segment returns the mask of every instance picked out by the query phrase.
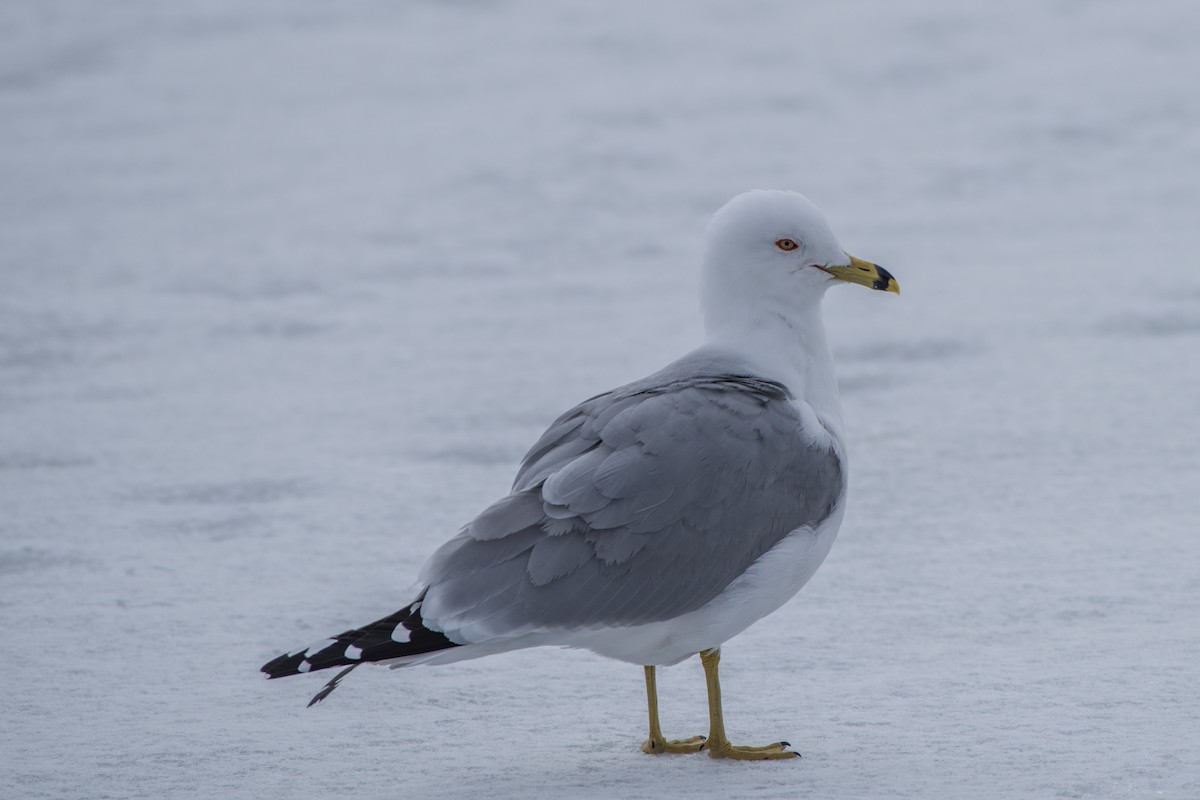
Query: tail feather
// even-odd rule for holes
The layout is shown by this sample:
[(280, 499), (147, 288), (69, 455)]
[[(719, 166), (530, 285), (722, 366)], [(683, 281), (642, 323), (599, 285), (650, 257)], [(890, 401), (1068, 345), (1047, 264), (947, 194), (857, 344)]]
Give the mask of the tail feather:
[(360, 628), (347, 631), (303, 649), (282, 655), (265, 664), (260, 670), (271, 679), (341, 666), (349, 667), (340, 673), (315, 697), (310, 705), (321, 700), (334, 690), (342, 678), (361, 663), (386, 660), (436, 651), (458, 646), (441, 632), (426, 626), (420, 612), (424, 592), (415, 602), (400, 611)]

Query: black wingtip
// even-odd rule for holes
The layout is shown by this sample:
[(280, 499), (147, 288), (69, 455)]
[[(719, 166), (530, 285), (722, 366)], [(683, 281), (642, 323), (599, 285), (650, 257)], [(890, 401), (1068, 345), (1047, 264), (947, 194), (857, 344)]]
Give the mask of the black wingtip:
[(339, 681), (360, 663), (391, 660), (445, 649), (458, 646), (442, 633), (425, 625), (420, 611), (424, 593), (418, 599), (404, 609), (364, 627), (347, 631), (299, 650), (279, 656), (261, 667), (260, 671), (270, 679), (284, 677), (338, 667), (349, 667), (341, 672), (314, 697), (310, 706), (322, 700), (337, 687)]
[(361, 664), (353, 664), (340, 672), (323, 687), (310, 701), (306, 706), (309, 708), (322, 701), (332, 693), (338, 686), (343, 678)]
[(284, 654), (266, 663), (259, 669), (268, 679), (273, 679), (301, 674), (300, 666), (305, 660), (305, 651)]

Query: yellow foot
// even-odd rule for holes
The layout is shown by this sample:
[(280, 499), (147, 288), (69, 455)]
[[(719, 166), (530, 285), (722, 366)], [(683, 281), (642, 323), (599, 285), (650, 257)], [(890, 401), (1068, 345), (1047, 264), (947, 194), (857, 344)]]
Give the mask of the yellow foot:
[(706, 740), (705, 736), (697, 736), (686, 739), (678, 740), (669, 740), (647, 739), (642, 745), (642, 752), (649, 754), (684, 754), (697, 752), (703, 748)]
[(728, 742), (720, 742), (705, 746), (711, 758), (727, 758), (737, 760), (772, 760), (794, 758), (800, 757), (799, 753), (787, 749), (791, 744), (783, 741), (763, 746), (735, 746)]

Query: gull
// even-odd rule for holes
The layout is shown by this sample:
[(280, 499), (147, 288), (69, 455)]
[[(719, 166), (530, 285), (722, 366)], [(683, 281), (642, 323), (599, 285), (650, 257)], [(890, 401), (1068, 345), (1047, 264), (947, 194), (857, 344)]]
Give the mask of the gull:
[[(642, 751), (652, 754), (706, 752), (717, 759), (768, 760), (798, 757), (786, 741), (760, 746), (734, 746), (725, 733), (718, 670), (722, 644), (794, 597), (830, 552), (845, 511), (847, 467), (839, 394), (819, 305), (828, 288), (843, 281), (899, 294), (897, 282), (884, 268), (846, 254), (820, 211), (803, 194), (758, 189), (736, 196), (714, 215), (706, 231), (701, 267), (704, 343), (652, 375), (588, 399), (556, 419), (522, 460), (510, 494), (491, 505), (433, 553), (422, 569), (410, 603), (390, 616), (280, 656), (261, 667), (268, 679), (345, 666), (308, 704), (322, 701), (354, 667), (368, 661), (398, 667), (441, 664), (542, 645), (577, 647), (643, 667), (650, 722)], [(709, 735), (668, 741), (660, 728), (655, 669), (699, 655), (705, 673), (709, 711)]]

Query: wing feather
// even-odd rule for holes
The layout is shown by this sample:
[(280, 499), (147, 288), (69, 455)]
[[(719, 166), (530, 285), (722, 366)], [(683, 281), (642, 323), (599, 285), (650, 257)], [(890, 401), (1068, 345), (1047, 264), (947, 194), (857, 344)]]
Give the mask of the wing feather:
[(784, 386), (705, 362), (700, 365), (684, 360), (647, 379), (586, 401), (557, 419), (526, 456), (515, 480), (512, 494), (490, 507), (435, 553), (421, 573), (427, 591), (422, 613), (453, 641), (474, 641), (535, 631), (638, 624), (672, 618), (708, 603), (790, 531), (816, 525), (833, 511), (845, 487), (840, 455), (831, 448), (814, 445)]

